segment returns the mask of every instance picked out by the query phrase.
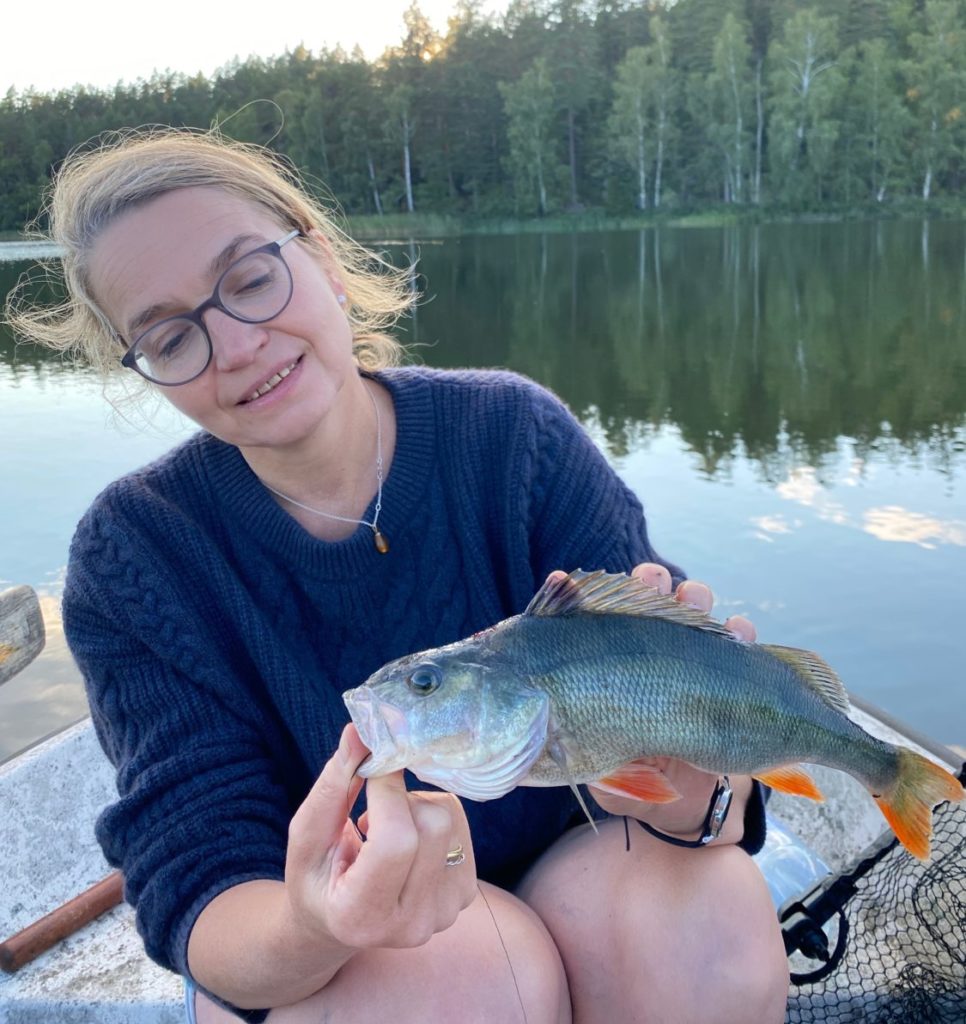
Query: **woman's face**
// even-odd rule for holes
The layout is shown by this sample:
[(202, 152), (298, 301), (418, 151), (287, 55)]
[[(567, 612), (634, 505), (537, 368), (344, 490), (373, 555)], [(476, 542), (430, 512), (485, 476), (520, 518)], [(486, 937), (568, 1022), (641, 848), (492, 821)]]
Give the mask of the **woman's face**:
[[(271, 321), (254, 325), (237, 321), (218, 309), (208, 309), (203, 317), (214, 348), (211, 363), (201, 376), (187, 384), (160, 389), (177, 408), (214, 435), (241, 448), (295, 446), (316, 434), (337, 402), (348, 374), (355, 372), (350, 325), (337, 300), (339, 282), (327, 272), (323, 256), (298, 237), (280, 251), (293, 277), (293, 293), (287, 307)], [(278, 240), (290, 229), (261, 207), (217, 188), (201, 187), (172, 191), (120, 216), (104, 230), (94, 245), (89, 269), (95, 298), (128, 344), (160, 319), (191, 311), (210, 296), (226, 264), (265, 244)], [(256, 393), (275, 380), (275, 384), (265, 394)]]

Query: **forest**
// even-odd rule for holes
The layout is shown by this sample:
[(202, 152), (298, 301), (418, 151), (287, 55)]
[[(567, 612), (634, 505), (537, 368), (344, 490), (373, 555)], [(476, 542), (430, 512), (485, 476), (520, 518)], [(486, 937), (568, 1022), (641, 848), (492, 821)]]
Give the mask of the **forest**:
[(269, 146), (301, 171), (321, 196), (336, 201), (349, 216), (438, 215), (472, 221), (590, 215), (644, 217), (703, 210), (802, 215), (960, 208), (966, 173), (966, 0), (512, 0), (503, 16), (485, 16), (479, 0), (456, 0), (444, 33), (435, 32), (415, 0), (405, 13), (405, 36), (375, 61), (340, 49), (296, 47), (282, 55), (237, 61), (208, 76), (164, 73), (104, 90), (80, 86), (51, 93), (9, 91), (0, 102), (0, 230), (19, 231), (41, 211), (43, 191), (64, 155), (103, 132), (146, 124), (220, 128), (228, 136)]

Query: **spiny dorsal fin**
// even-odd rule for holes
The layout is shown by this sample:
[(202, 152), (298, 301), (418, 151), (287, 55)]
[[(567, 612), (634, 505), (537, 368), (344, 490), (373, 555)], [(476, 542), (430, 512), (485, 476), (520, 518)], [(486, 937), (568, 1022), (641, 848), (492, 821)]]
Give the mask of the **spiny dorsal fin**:
[(564, 577), (548, 581), (536, 594), (525, 611), (526, 615), (551, 617), (575, 614), (607, 614), (658, 618), (715, 633), (736, 641), (735, 636), (721, 624), (700, 611), (683, 604), (671, 597), (662, 595), (636, 578), (621, 574), (610, 574), (601, 570), (590, 572), (576, 570)]
[(807, 650), (768, 644), (762, 645), (762, 649), (783, 661), (791, 667), (803, 682), (807, 685), (831, 707), (842, 712), (848, 712), (850, 708), (850, 701), (844, 686), (832, 668), (817, 655)]

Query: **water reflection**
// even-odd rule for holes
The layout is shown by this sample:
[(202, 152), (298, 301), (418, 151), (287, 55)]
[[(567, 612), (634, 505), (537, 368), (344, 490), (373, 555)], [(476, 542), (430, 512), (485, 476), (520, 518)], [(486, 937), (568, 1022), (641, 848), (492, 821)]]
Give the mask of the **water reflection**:
[[(710, 476), (726, 470), (740, 444), (770, 481), (783, 480), (791, 463), (822, 467), (841, 437), (853, 438), (859, 455), (884, 449), (927, 450), (940, 467), (962, 454), (966, 388), (966, 230), (960, 223), (877, 223), (765, 226), (556, 235), (479, 236), (394, 247), (401, 260), (417, 256), (427, 297), (401, 335), (419, 358), (433, 365), (507, 365), (549, 384), (581, 415), (596, 409), (612, 453), (627, 452), (640, 425), (676, 424)], [(0, 335), (0, 357), (15, 373), (39, 368), (53, 357)], [(25, 268), (22, 263), (0, 263), (0, 292), (8, 292)]]
[[(966, 410), (966, 234), (961, 224), (934, 223), (926, 235), (918, 224), (870, 224), (740, 227), (718, 230), (662, 230), (601, 234), (469, 238), (422, 250), (421, 270), (431, 284), (432, 301), (423, 306), (415, 340), (437, 346), (420, 353), (433, 364), (509, 365), (551, 385), (580, 413), (597, 408), (612, 452), (627, 451), (634, 426), (676, 424), (710, 476), (722, 471), (735, 456), (738, 441), (771, 481), (781, 480), (792, 462), (821, 467), (842, 436), (853, 438), (860, 454), (882, 448), (927, 449), (940, 466), (962, 452), (961, 430)], [(922, 245), (932, 258), (919, 258)]]

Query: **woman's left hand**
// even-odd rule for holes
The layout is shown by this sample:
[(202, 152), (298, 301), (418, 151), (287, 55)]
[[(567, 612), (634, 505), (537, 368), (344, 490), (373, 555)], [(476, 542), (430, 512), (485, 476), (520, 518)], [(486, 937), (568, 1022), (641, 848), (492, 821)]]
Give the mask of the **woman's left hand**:
[[(645, 821), (656, 829), (686, 840), (699, 838), (718, 777), (673, 758), (661, 757), (651, 759), (681, 795), (681, 799), (665, 804), (657, 804), (619, 796), (597, 789), (591, 784), (589, 788), (596, 802), (609, 813), (620, 816), (625, 815)], [(753, 784), (748, 776), (732, 776), (730, 780), (734, 793), (732, 806), (717, 844), (740, 842), (744, 829), (744, 805)], [(714, 600), (712, 590), (704, 583), (688, 580), (681, 583), (674, 592), (674, 599), (710, 614)], [(666, 596), (672, 593), (672, 578), (666, 567), (653, 563), (644, 563), (633, 568), (632, 575)], [(728, 618), (723, 624), (742, 642), (755, 642), (756, 629), (748, 619), (736, 615)]]

